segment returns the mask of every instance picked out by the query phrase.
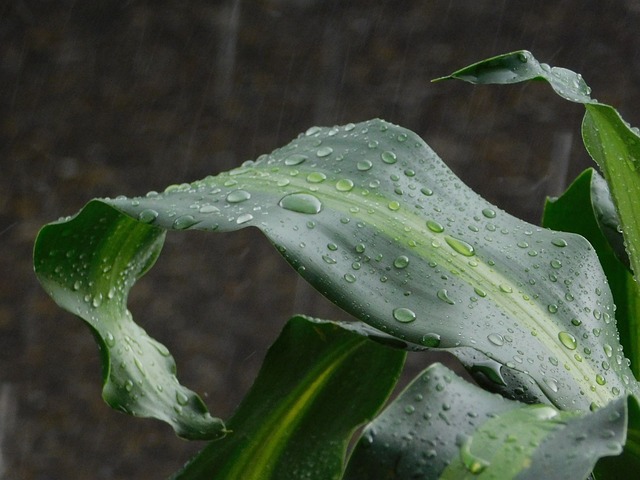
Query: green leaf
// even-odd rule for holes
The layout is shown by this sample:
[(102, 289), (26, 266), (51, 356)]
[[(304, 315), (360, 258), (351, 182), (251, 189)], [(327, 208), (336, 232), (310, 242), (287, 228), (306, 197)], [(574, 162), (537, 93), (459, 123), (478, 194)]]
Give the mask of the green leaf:
[(152, 266), (160, 251), (165, 234), (162, 229), (134, 221), (100, 201), (92, 201), (75, 217), (47, 225), (40, 231), (35, 246), (34, 261), (36, 274), (47, 292), (60, 306), (82, 318), (94, 332), (101, 351), (103, 371), (103, 399), (114, 408), (136, 416), (157, 418), (170, 424), (178, 435), (192, 439), (210, 439), (225, 435), (224, 422), (210, 416), (202, 400), (195, 394), (178, 383), (174, 360), (164, 346), (152, 338), (134, 322), (126, 306), (128, 294), (134, 282)]
[(350, 459), (345, 480), (370, 479), (476, 479), (498, 478), (502, 479), (585, 478), (601, 456), (620, 454), (626, 431), (626, 399), (620, 399), (593, 413), (563, 412), (546, 405), (527, 405), (490, 394), (467, 382), (442, 365), (434, 364), (418, 376), (397, 399), (393, 402), (366, 428)]
[[(534, 399), (551, 402), (562, 409), (588, 409), (592, 403), (604, 405), (629, 389), (638, 389), (626, 362), (612, 362), (606, 371), (601, 364), (610, 360), (608, 354), (622, 356), (614, 324), (612, 296), (593, 248), (581, 236), (540, 229), (497, 209), (465, 186), (415, 133), (380, 120), (353, 125), (311, 129), (286, 146), (230, 172), (187, 184), (169, 186), (164, 192), (133, 199), (121, 198), (101, 201), (132, 218), (162, 229), (230, 231), (251, 226), (262, 230), (297, 271), (328, 298), (363, 321), (384, 332), (416, 346), (456, 349), (469, 348), (482, 352), (481, 369), (490, 359), (494, 370), (510, 369), (522, 380), (507, 389), (512, 395), (529, 397), (529, 391), (542, 391)], [(58, 262), (66, 263), (64, 250), (50, 258), (49, 250), (60, 250), (62, 246), (42, 242), (36, 250), (36, 264), (47, 262), (53, 283)], [(49, 228), (74, 231), (63, 222)], [(121, 218), (115, 212), (106, 222), (112, 230), (112, 218)], [(69, 290), (72, 283), (62, 283), (60, 290)]]
[(606, 274), (615, 301), (617, 325), (626, 356), (631, 362), (631, 369), (637, 377), (640, 372), (640, 337), (636, 334), (640, 329), (640, 306), (637, 301), (640, 297), (638, 286), (633, 279), (628, 268), (623, 262), (628, 262), (621, 235), (617, 229), (619, 221), (605, 181), (594, 169), (588, 169), (577, 178), (562, 196), (556, 199), (548, 199), (545, 206), (543, 221), (545, 227), (582, 234), (594, 247)]
[(373, 417), (387, 399), (401, 371), (405, 355), (403, 351), (382, 346), (344, 328), (339, 324), (294, 316), (286, 326), (279, 338), (270, 349), (256, 381), (227, 426), (232, 431), (224, 439), (213, 442), (175, 477), (182, 480), (203, 478), (218, 479), (337, 479), (342, 477), (347, 446), (356, 428)]

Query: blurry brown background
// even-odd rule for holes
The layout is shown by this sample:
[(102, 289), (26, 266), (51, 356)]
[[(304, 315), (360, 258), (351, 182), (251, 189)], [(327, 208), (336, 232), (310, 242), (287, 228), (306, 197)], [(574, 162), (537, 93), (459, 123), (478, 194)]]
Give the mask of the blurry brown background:
[[(109, 409), (101, 400), (99, 358), (90, 332), (79, 320), (53, 306), (32, 275), (31, 248), (40, 225), (75, 212), (91, 197), (141, 194), (222, 171), (282, 145), (313, 124), (334, 125), (380, 117), (418, 132), (468, 184), (509, 212), (537, 223), (545, 194), (557, 194), (576, 173), (590, 164), (578, 136), (583, 107), (558, 100), (545, 85), (474, 87), (460, 83), (430, 84), (430, 80), (485, 57), (521, 48), (531, 49), (541, 61), (581, 71), (599, 100), (616, 105), (630, 123), (640, 125), (640, 2), (628, 1), (363, 0), (85, 1), (5, 0), (0, 7), (0, 479), (115, 479), (167, 477), (202, 446), (177, 439), (168, 426), (149, 420), (132, 419)], [(334, 318), (342, 315), (300, 282), (267, 241), (254, 230), (228, 234), (172, 233), (155, 268), (134, 288), (130, 306), (139, 323), (170, 348), (176, 358), (182, 383), (203, 395), (213, 413), (227, 419), (253, 380), (266, 349), (290, 315), (299, 312)], [(429, 357), (413, 355), (412, 364), (423, 365)]]

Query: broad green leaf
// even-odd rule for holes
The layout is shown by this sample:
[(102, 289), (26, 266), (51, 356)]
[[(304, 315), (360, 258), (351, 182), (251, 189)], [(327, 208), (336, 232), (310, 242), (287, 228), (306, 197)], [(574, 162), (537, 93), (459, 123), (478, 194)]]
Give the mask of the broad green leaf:
[[(261, 229), (296, 270), (329, 299), (371, 326), (412, 345), (453, 349), (468, 348), (477, 350), (499, 370), (503, 366), (525, 377), (547, 397), (537, 401), (548, 401), (563, 409), (588, 409), (591, 404), (603, 405), (636, 386), (626, 362), (611, 362), (608, 370), (601, 365), (622, 354), (614, 324), (612, 296), (592, 246), (581, 236), (538, 228), (495, 208), (464, 185), (420, 138), (412, 132), (378, 119), (356, 125), (311, 129), (286, 146), (234, 170), (188, 184), (170, 186), (163, 192), (132, 199), (120, 198), (101, 202), (145, 224), (164, 229), (196, 229), (225, 232), (252, 226)], [(49, 250), (61, 250), (60, 246), (40, 241), (35, 263), (47, 262), (53, 283), (58, 262), (65, 263), (65, 249), (51, 259)], [(73, 231), (71, 226), (61, 223), (48, 228)], [(106, 223), (121, 222), (121, 216), (112, 213)], [(61, 290), (69, 290), (73, 282), (62, 283)]]
[[(560, 96), (571, 101), (584, 104), (586, 111), (582, 126), (582, 137), (588, 152), (600, 167), (609, 186), (618, 214), (632, 270), (637, 279), (640, 266), (640, 137), (638, 129), (630, 127), (614, 108), (590, 98), (590, 89), (579, 74), (562, 68), (552, 68), (547, 65), (539, 63), (529, 52), (519, 51), (492, 58), (457, 71), (443, 79), (454, 78), (478, 84), (496, 83), (500, 84), (513, 83), (531, 80), (546, 80)], [(634, 336), (640, 336), (640, 332), (636, 329)], [(634, 339), (637, 344), (640, 340)]]
[(617, 325), (626, 356), (631, 362), (631, 369), (637, 377), (640, 372), (640, 337), (635, 333), (640, 330), (640, 310), (638, 285), (633, 279), (629, 269), (621, 262), (628, 261), (622, 242), (622, 236), (617, 229), (619, 222), (606, 183), (599, 174), (592, 169), (588, 169), (579, 176), (561, 197), (547, 200), (544, 212), (543, 223), (545, 227), (582, 234), (594, 247), (606, 274), (615, 301)]
[(585, 478), (600, 457), (620, 454), (626, 431), (626, 399), (620, 399), (593, 413), (564, 412), (547, 405), (527, 405), (491, 394), (467, 382), (442, 365), (434, 364), (418, 376), (397, 399), (393, 402), (366, 428), (350, 459), (345, 480), (375, 479), (483, 479), (494, 478), (545, 479)]
[(192, 439), (210, 439), (225, 435), (224, 422), (210, 416), (205, 405), (197, 395), (180, 385), (176, 377), (176, 365), (166, 347), (150, 337), (134, 322), (126, 304), (128, 294), (134, 282), (152, 266), (160, 251), (165, 234), (162, 229), (135, 221), (100, 201), (92, 201), (75, 217), (47, 225), (40, 231), (35, 245), (34, 262), (36, 274), (45, 289), (60, 306), (82, 318), (94, 332), (101, 351), (103, 372), (103, 399), (114, 408), (136, 416), (157, 418), (170, 424), (178, 435)]
[(213, 442), (198, 455), (176, 478), (181, 480), (206, 478), (231, 480), (304, 479), (328, 480), (341, 478), (348, 444), (356, 428), (372, 418), (388, 398), (402, 369), (405, 353), (400, 350), (382, 346), (344, 328), (339, 324), (294, 316), (286, 326), (279, 338), (270, 349), (256, 381), (227, 426), (231, 432), (224, 439)]

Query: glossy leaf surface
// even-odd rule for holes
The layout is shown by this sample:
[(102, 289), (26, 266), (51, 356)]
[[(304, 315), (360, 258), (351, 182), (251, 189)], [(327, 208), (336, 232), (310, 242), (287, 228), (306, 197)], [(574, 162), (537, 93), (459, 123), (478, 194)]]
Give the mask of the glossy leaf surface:
[(342, 478), (346, 449), (355, 429), (364, 422), (371, 420), (387, 399), (401, 371), (405, 355), (403, 351), (383, 346), (345, 329), (339, 324), (294, 316), (285, 327), (279, 338), (270, 349), (256, 381), (227, 426), (231, 432), (224, 439), (213, 442), (176, 477), (181, 480), (202, 478), (255, 480), (280, 479), (337, 479)]
[(628, 262), (621, 235), (618, 230), (619, 221), (605, 181), (594, 169), (588, 169), (579, 176), (560, 198), (546, 200), (542, 225), (557, 230), (564, 230), (583, 235), (594, 247), (606, 274), (616, 305), (616, 321), (626, 356), (631, 362), (631, 368), (636, 376), (640, 373), (640, 337), (637, 333), (640, 329), (640, 307), (637, 300), (640, 296), (637, 283), (633, 279), (629, 269), (623, 262)]
[(619, 454), (626, 437), (626, 399), (619, 399), (594, 413), (561, 412), (548, 405), (526, 405), (491, 394), (467, 382), (442, 365), (434, 364), (426, 370), (366, 428), (351, 457), (345, 478), (349, 480), (370, 479), (486, 479), (491, 478), (548, 479), (585, 478), (600, 457)]
[[(363, 321), (399, 339), (419, 346), (476, 350), (483, 353), (483, 367), (488, 357), (499, 378), (502, 365), (528, 379), (531, 390), (545, 392), (540, 401), (549, 401), (563, 409), (587, 409), (593, 403), (603, 405), (635, 386), (626, 362), (612, 362), (606, 371), (601, 364), (621, 354), (614, 323), (612, 297), (596, 255), (584, 237), (537, 228), (495, 208), (464, 185), (416, 134), (378, 119), (360, 124), (328, 128), (314, 127), (286, 146), (230, 172), (189, 184), (169, 186), (166, 191), (132, 199), (120, 198), (91, 203), (74, 220), (48, 225), (48, 235), (61, 238), (56, 242), (41, 238), (36, 248), (36, 267), (43, 282), (56, 298), (74, 297), (70, 310), (85, 304), (85, 317), (103, 337), (113, 328), (113, 319), (95, 315), (83, 297), (109, 296), (109, 289), (101, 286), (101, 269), (108, 268), (113, 279), (129, 273), (127, 262), (88, 252), (97, 267), (71, 274), (73, 262), (66, 257), (78, 248), (71, 240), (95, 223), (110, 233), (123, 222), (145, 231), (198, 229), (224, 232), (252, 226), (260, 228), (298, 272), (327, 297)], [(78, 279), (87, 285), (85, 292), (74, 292), (73, 286)], [(139, 242), (137, 256), (145, 257), (148, 246)], [(512, 394), (528, 396), (520, 384)], [(100, 234), (94, 242), (108, 243)], [(112, 363), (134, 360), (112, 359)], [(144, 368), (145, 357), (137, 358)], [(124, 305), (125, 293), (118, 301)]]

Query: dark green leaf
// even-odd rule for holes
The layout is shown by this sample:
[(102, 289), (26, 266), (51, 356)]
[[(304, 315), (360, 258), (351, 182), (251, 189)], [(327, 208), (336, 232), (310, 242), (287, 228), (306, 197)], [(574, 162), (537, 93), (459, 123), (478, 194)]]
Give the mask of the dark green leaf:
[(626, 431), (626, 400), (620, 399), (593, 413), (562, 412), (546, 405), (527, 405), (490, 394), (463, 380), (445, 367), (436, 364), (426, 370), (366, 428), (350, 459), (346, 475), (346, 480), (375, 479), (480, 479), (491, 478), (548, 479), (585, 478), (601, 456), (620, 454)]
[[(622, 355), (613, 321), (613, 300), (595, 252), (582, 236), (540, 229), (495, 208), (464, 185), (416, 134), (378, 119), (362, 124), (328, 128), (314, 127), (286, 146), (230, 172), (189, 184), (169, 186), (164, 193), (102, 201), (137, 220), (163, 229), (229, 231), (251, 226), (260, 227), (297, 271), (327, 297), (368, 324), (406, 342), (420, 346), (458, 349), (468, 347), (483, 353), (482, 369), (488, 357), (499, 372), (502, 366), (519, 373), (520, 383), (509, 390), (515, 396), (540, 389), (549, 401), (561, 408), (588, 408), (593, 403), (603, 405), (636, 386), (626, 362), (612, 362), (606, 371), (601, 364), (610, 360), (608, 354)], [(59, 281), (54, 273), (60, 261), (64, 266), (67, 245), (40, 242), (36, 252), (36, 264), (47, 262), (51, 282)], [(62, 282), (55, 295), (72, 295), (70, 284)], [(72, 231), (74, 227), (61, 223), (47, 228)], [(116, 264), (112, 275), (118, 275), (124, 265)], [(113, 212), (106, 223), (112, 222), (120, 217)], [(50, 257), (51, 250), (62, 250), (58, 256)]]
[(103, 378), (103, 398), (114, 408), (136, 416), (157, 418), (170, 424), (179, 436), (194, 439), (209, 439), (223, 436), (225, 432), (223, 421), (211, 417), (201, 399), (177, 382), (175, 362), (165, 347), (150, 337), (132, 319), (126, 305), (128, 294), (134, 282), (152, 266), (160, 251), (165, 236), (162, 229), (134, 221), (100, 201), (92, 201), (75, 217), (47, 225), (39, 233), (35, 246), (34, 261), (36, 274), (46, 290), (60, 306), (82, 318), (94, 332), (102, 354)]
[(545, 205), (543, 225), (556, 230), (564, 230), (583, 235), (594, 247), (602, 264), (615, 300), (617, 325), (626, 356), (631, 360), (631, 369), (636, 375), (640, 373), (640, 338), (636, 333), (640, 328), (640, 306), (636, 303), (639, 297), (638, 286), (633, 279), (628, 268), (621, 261), (628, 261), (622, 242), (622, 235), (617, 231), (618, 219), (605, 181), (592, 169), (588, 169), (579, 176), (562, 196), (556, 199), (549, 199)]
[(270, 350), (254, 385), (228, 424), (230, 432), (224, 439), (212, 443), (175, 478), (184, 479), (240, 479), (244, 480), (291, 479), (327, 480), (341, 478), (347, 446), (356, 428), (373, 417), (387, 399), (400, 373), (405, 355), (403, 351), (382, 346), (344, 328), (339, 324), (294, 316)]

